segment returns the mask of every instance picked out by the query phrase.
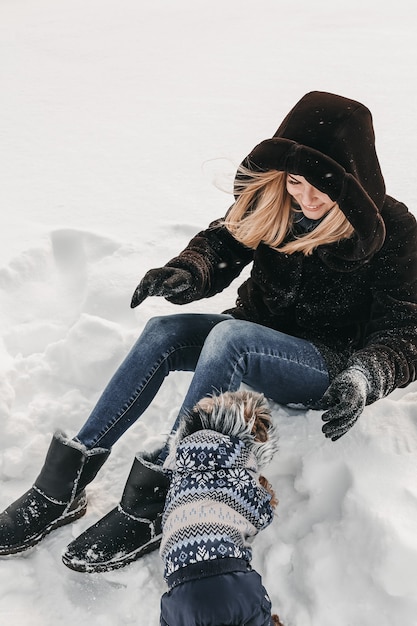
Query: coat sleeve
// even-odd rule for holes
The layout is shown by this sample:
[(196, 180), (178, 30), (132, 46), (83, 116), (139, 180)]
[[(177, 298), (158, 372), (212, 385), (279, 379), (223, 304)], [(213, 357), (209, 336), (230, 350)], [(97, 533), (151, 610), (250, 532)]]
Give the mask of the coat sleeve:
[[(216, 220), (209, 225), (208, 229), (202, 231), (192, 238), (188, 245), (180, 254), (169, 261), (165, 266), (184, 269), (190, 272), (193, 278), (193, 300), (210, 297), (222, 291), (240, 274), (244, 267), (253, 260), (253, 250), (238, 242), (228, 230), (221, 224), (221, 220)], [(190, 301), (190, 299), (183, 299), (181, 293), (166, 299), (175, 304), (183, 304)]]
[(366, 330), (363, 347), (352, 355), (347, 365), (362, 370), (368, 381), (369, 390), (367, 404), (387, 395), (397, 387), (404, 387), (416, 379), (417, 369), (417, 226), (416, 221), (403, 204), (390, 199), (390, 209), (384, 217), (387, 230), (386, 242), (374, 259), (373, 284), (373, 304), (371, 318)]

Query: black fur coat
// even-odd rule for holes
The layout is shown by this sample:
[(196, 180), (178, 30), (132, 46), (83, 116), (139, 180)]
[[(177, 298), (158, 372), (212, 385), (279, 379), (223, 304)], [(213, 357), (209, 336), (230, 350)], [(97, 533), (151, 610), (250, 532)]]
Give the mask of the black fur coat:
[(178, 304), (212, 296), (226, 288), (248, 263), (253, 263), (250, 278), (239, 287), (236, 307), (227, 311), (237, 318), (252, 321), (310, 341), (316, 345), (327, 362), (331, 378), (353, 363), (366, 371), (372, 388), (370, 402), (386, 395), (397, 387), (405, 386), (416, 378), (417, 350), (417, 227), (415, 218), (402, 203), (387, 195), (375, 148), (372, 118), (368, 109), (358, 102), (323, 92), (313, 92), (303, 97), (287, 116), (274, 136), (255, 147), (243, 163), (247, 167), (259, 170), (274, 169), (304, 176), (314, 186), (335, 200), (355, 229), (354, 235), (349, 240), (318, 247), (310, 257), (300, 253), (284, 254), (263, 244), (253, 251), (241, 244), (217, 221), (194, 237), (183, 252), (166, 265), (190, 270), (194, 280), (192, 295), (187, 292), (168, 299)]

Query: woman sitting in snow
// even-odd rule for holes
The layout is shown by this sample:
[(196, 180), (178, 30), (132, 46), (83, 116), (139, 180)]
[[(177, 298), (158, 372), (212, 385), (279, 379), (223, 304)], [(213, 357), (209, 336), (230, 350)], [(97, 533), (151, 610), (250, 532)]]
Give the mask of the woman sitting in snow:
[[(176, 370), (195, 372), (180, 411), (187, 412), (203, 397), (223, 391), (236, 391), (243, 382), (279, 404), (297, 403), (324, 410), (322, 431), (333, 442), (350, 431), (366, 406), (415, 380), (417, 355), (417, 222), (404, 205), (387, 195), (376, 151), (371, 113), (362, 103), (322, 91), (307, 93), (288, 114), (273, 137), (258, 144), (239, 167), (235, 182), (235, 201), (227, 214), (194, 237), (182, 253), (162, 267), (148, 271), (133, 295), (132, 308), (149, 296), (161, 296), (175, 304), (184, 304), (222, 292), (252, 262), (251, 276), (240, 286), (236, 306), (223, 313), (169, 315), (152, 318), (103, 393), (84, 426), (72, 440), (59, 433), (53, 437), (44, 465), (32, 488), (0, 515), (0, 554), (16, 554), (38, 543), (48, 532), (85, 514), (86, 507), (85, 487), (92, 481), (109, 454), (112, 446), (149, 406), (168, 372)], [(161, 538), (161, 518), (168, 486), (167, 478), (154, 468), (163, 464), (167, 451), (163, 449), (152, 468), (136, 457), (119, 505), (77, 538), (64, 551), (63, 562), (74, 570), (95, 572), (121, 567), (159, 546)]]
[(277, 434), (272, 424), (268, 404), (262, 395), (246, 392), (226, 392), (217, 396), (202, 399), (190, 413), (184, 417), (170, 445), (170, 453), (164, 464), (164, 470), (169, 473), (171, 482), (166, 501), (162, 524), (163, 530), (160, 553), (164, 562), (164, 576), (170, 589), (161, 598), (161, 626), (211, 626), (244, 624), (254, 626), (282, 626), (277, 615), (271, 616), (271, 603), (260, 576), (251, 566), (252, 551), (249, 544), (256, 534), (271, 523), (277, 503), (274, 493), (268, 482), (259, 472), (272, 458), (277, 448)]

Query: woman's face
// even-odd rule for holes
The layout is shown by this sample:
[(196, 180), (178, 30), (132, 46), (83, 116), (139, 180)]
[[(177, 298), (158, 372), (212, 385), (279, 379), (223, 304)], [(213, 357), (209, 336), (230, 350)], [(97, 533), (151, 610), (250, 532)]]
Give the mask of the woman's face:
[(314, 187), (302, 176), (292, 174), (288, 174), (287, 177), (286, 187), (288, 192), (300, 207), (303, 213), (307, 218), (315, 220), (320, 219), (334, 207), (336, 203), (327, 195), (323, 193)]

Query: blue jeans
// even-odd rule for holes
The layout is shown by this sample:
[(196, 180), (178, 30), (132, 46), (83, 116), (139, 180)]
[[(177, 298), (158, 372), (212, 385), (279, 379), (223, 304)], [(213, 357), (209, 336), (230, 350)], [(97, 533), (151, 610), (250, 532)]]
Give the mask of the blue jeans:
[[(172, 371), (194, 371), (193, 377), (179, 414), (191, 409), (201, 398), (210, 394), (237, 390), (244, 383), (279, 404), (300, 403), (307, 406), (321, 398), (329, 383), (327, 367), (318, 350), (309, 342), (251, 322), (239, 320), (223, 314), (179, 314), (151, 318), (139, 338), (110, 381), (88, 419), (76, 437), (88, 448), (99, 447), (110, 448), (143, 413), (156, 395), (165, 377)], [(172, 429), (177, 428), (179, 421), (178, 417)]]

